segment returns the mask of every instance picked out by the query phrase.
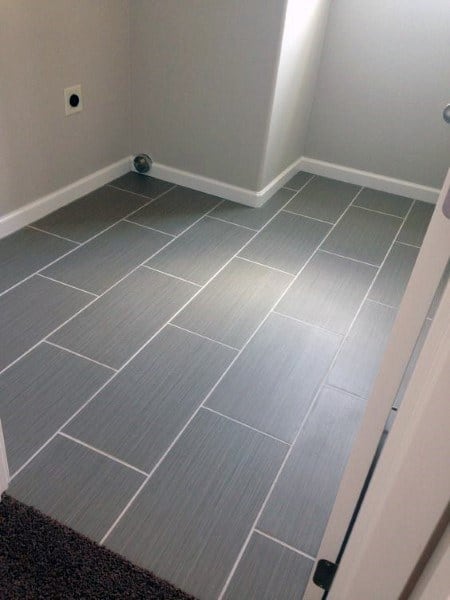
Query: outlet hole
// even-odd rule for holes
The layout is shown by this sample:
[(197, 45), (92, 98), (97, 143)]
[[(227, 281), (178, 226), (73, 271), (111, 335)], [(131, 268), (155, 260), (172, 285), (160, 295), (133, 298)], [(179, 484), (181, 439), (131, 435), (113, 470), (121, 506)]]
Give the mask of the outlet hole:
[(78, 95), (76, 94), (72, 94), (69, 99), (69, 102), (70, 106), (74, 108), (78, 106), (80, 102), (80, 99)]

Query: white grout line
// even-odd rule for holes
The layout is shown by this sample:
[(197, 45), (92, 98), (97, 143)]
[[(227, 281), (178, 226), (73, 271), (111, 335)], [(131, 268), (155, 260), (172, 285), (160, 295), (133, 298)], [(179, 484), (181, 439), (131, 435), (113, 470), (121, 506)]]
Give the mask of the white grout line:
[(255, 261), (238, 255), (236, 258), (238, 260), (242, 260), (246, 262), (250, 263), (278, 272), (288, 275), (291, 277), (295, 277), (295, 273), (291, 273), (271, 266), (266, 264)]
[(188, 283), (197, 287), (201, 287), (201, 284), (199, 284), (181, 277), (175, 275), (155, 268), (149, 265), (145, 264), (141, 265), (141, 266), (147, 269), (158, 272), (159, 273), (178, 280)]
[(354, 208), (356, 208), (370, 212), (387, 216), (393, 217), (399, 219), (403, 221), (405, 219), (404, 218), (397, 215), (391, 214), (393, 213), (388, 213), (381, 211), (373, 209), (370, 209), (362, 206), (356, 205), (354, 205)]
[(412, 244), (399, 241), (396, 241), (396, 244), (398, 244), (419, 249), (421, 248), (421, 246)]
[(177, 237), (173, 234), (170, 234), (159, 229), (154, 228), (126, 218), (123, 218), (122, 221), (142, 228), (151, 231), (157, 232), (164, 235), (173, 238)]
[[(151, 201), (158, 199), (165, 194), (170, 191), (177, 187), (178, 186), (174, 184), (168, 189), (153, 198), (147, 195), (138, 193), (128, 189), (125, 189), (109, 183), (110, 184), (105, 184), (106, 187), (110, 187), (117, 190), (135, 195), (136, 196), (144, 198)], [(149, 202), (144, 205), (143, 205), (139, 208), (145, 208), (143, 207), (150, 203)]]
[(378, 265), (364, 261), (357, 259), (344, 255), (329, 251), (324, 249), (320, 249), (319, 252), (328, 254), (341, 258), (355, 262), (367, 265), (371, 267), (376, 267), (374, 268), (379, 269), (379, 265)]
[(215, 343), (230, 349), (233, 350), (238, 351), (239, 349), (227, 344), (206, 336), (202, 334), (192, 331), (186, 328), (180, 326), (176, 324), (170, 322), (168, 325), (169, 327), (173, 327), (191, 334), (204, 339)]
[(211, 412), (227, 420), (231, 421), (260, 434), (264, 436), (272, 439), (286, 446), (290, 446), (290, 443), (277, 437), (273, 435), (256, 428), (242, 421), (241, 421), (205, 405), (200, 408), (202, 409)]
[(36, 276), (49, 280), (67, 287), (69, 287), (76, 290), (95, 297), (96, 298), (100, 297), (99, 296), (99, 295), (86, 290), (80, 288), (71, 284), (65, 282), (43, 274), (41, 273), (37, 273)]
[(312, 327), (321, 331), (335, 335), (340, 336), (345, 335), (341, 332), (340, 332), (320, 326), (316, 324), (305, 321), (284, 313), (276, 310), (272, 310), (272, 313), (299, 323), (306, 326)]
[(56, 234), (37, 227), (33, 225), (28, 225), (23, 228), (26, 229), (32, 229), (39, 232), (64, 240), (77, 245), (77, 246), (81, 245), (81, 242), (78, 242), (69, 238)]
[(290, 191), (297, 192), (300, 191), (293, 188), (287, 187), (289, 186), (283, 185), (281, 189), (284, 189)]
[(143, 475), (147, 477), (148, 473), (116, 457), (93, 446), (87, 443), (64, 432), (61, 431), (57, 433), (60, 436), (66, 438), (95, 452), (96, 453), (106, 457), (122, 465)]
[(43, 340), (42, 344), (43, 343), (53, 346), (59, 349), (74, 355), (103, 367), (115, 372), (117, 372), (117, 369), (84, 355), (48, 340)]
[(300, 213), (292, 211), (293, 210), (284, 209), (283, 212), (297, 216), (298, 216), (312, 220), (321, 222), (330, 225), (334, 225), (334, 223), (329, 221), (310, 216)]
[(345, 388), (332, 384), (329, 383), (325, 383), (322, 387), (322, 389), (326, 387), (326, 388), (330, 388), (338, 391), (362, 401), (367, 402), (368, 398), (355, 393), (345, 389)]
[(304, 557), (313, 561), (314, 562), (316, 558), (291, 546), (280, 540), (268, 534), (255, 527), (254, 532), (280, 545)]
[(208, 215), (206, 218), (211, 219), (228, 224), (228, 225), (232, 225), (254, 232), (256, 232), (260, 230), (252, 228), (240, 224), (229, 221), (223, 218), (215, 217), (217, 216)]
[(366, 301), (369, 302), (377, 304), (394, 310), (397, 311), (399, 307), (393, 306), (373, 299), (368, 297)]

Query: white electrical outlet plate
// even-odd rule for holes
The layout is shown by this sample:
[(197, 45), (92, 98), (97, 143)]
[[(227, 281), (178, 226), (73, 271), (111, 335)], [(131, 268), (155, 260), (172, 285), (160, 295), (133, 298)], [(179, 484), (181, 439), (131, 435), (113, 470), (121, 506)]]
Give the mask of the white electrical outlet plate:
[(65, 112), (66, 116), (68, 116), (82, 111), (83, 107), (81, 85), (72, 86), (64, 89), (65, 108)]

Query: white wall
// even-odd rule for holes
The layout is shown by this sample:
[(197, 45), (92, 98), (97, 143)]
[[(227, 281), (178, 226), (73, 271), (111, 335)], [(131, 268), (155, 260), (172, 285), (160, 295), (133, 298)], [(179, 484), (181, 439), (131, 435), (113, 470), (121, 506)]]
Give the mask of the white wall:
[(442, 118), (442, 109), (450, 100), (450, 0), (335, 0), (331, 6), (322, 61), (310, 124), (306, 148), (306, 156), (429, 186), (440, 188), (450, 163), (450, 126), (445, 124)]
[[(1, 0), (0, 9), (0, 216), (70, 183), (128, 155), (130, 150), (129, 139), (130, 88), (129, 63), (129, 2), (124, 0)], [(84, 108), (81, 113), (65, 117), (63, 87), (82, 83)]]

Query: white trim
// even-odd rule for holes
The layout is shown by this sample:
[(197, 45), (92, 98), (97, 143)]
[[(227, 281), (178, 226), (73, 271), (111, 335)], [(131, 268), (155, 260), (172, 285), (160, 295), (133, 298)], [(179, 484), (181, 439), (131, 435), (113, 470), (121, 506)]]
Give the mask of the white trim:
[(415, 200), (419, 200), (435, 204), (437, 201), (440, 191), (439, 189), (425, 186), (412, 182), (394, 178), (371, 172), (359, 170), (345, 166), (327, 162), (303, 156), (299, 162), (298, 169), (321, 176), (327, 177), (341, 181), (407, 197)]
[(6, 449), (3, 434), (2, 426), (0, 420), (0, 495), (7, 489), (9, 481), (9, 472), (6, 453)]
[(126, 157), (118, 161), (107, 166), (49, 194), (35, 200), (19, 208), (0, 217), (0, 239), (62, 207), (105, 184), (126, 173), (130, 170), (130, 157)]

